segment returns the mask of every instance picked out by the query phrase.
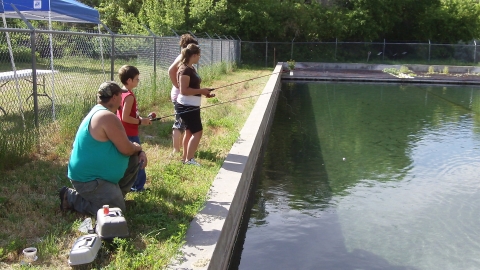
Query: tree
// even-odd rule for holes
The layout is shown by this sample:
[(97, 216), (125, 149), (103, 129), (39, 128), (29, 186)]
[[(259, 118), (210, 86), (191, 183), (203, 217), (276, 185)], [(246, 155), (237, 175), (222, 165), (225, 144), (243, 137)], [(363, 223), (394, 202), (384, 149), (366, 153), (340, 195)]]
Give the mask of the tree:
[(172, 35), (171, 29), (183, 29), (188, 28), (186, 25), (186, 17), (185, 9), (188, 4), (188, 0), (170, 0), (166, 1), (152, 0), (144, 0), (141, 12), (140, 13), (140, 21), (146, 25), (155, 33), (159, 35)]
[(297, 0), (137, 0), (82, 0), (83, 3), (99, 8), (103, 22), (111, 28), (123, 33), (146, 33), (142, 23), (158, 35), (172, 35), (171, 29), (181, 29), (195, 32), (239, 36), (244, 40), (263, 41), (267, 36), (269, 40), (282, 41), (290, 41), (294, 38), (298, 41), (331, 40), (336, 38), (346, 41), (372, 41), (385, 39), (395, 41), (419, 41), (452, 42), (471, 40), (480, 36), (480, 5), (478, 0), (333, 0), (323, 5), (319, 1)]

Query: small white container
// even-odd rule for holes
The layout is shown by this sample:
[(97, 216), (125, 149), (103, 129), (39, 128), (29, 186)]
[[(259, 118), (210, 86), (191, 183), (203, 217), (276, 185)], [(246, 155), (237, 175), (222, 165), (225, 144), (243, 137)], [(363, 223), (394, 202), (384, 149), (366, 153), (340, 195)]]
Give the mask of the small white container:
[(97, 215), (96, 226), (95, 230), (98, 235), (102, 240), (105, 239), (109, 240), (118, 237), (123, 238), (128, 237), (129, 233), (127, 224), (125, 219), (120, 208), (112, 207), (114, 208), (109, 208), (108, 214), (105, 214), (103, 208), (101, 208), (97, 211)]
[(34, 247), (24, 248), (23, 253), (24, 255), (26, 260), (31, 262), (36, 261), (38, 257), (36, 256), (37, 252), (37, 249)]
[(90, 263), (94, 261), (101, 246), (101, 241), (96, 234), (90, 234), (79, 237), (73, 245), (70, 254), (68, 263), (71, 266), (86, 264)]

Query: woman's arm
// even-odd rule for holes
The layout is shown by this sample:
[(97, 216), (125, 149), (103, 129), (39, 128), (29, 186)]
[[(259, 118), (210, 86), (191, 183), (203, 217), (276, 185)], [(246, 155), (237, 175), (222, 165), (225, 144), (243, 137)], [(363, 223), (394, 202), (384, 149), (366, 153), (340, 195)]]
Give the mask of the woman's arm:
[(178, 66), (180, 62), (181, 58), (181, 55), (179, 55), (171, 65), (168, 70), (169, 76), (172, 83), (178, 90), (179, 88), (179, 84), (177, 80), (177, 76)]

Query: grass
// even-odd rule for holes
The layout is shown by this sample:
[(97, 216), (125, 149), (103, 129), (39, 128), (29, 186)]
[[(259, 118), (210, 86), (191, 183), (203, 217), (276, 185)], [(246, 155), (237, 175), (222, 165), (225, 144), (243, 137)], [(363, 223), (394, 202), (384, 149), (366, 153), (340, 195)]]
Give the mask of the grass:
[[(258, 79), (215, 90), (217, 97), (213, 99), (203, 99), (203, 106), (220, 104), (202, 110), (204, 134), (195, 158), (204, 166), (200, 167), (182, 165), (179, 157), (169, 157), (171, 150), (171, 128), (174, 118), (169, 117), (140, 128), (142, 145), (150, 161), (146, 170), (148, 192), (128, 194), (126, 217), (131, 237), (124, 239), (117, 239), (111, 243), (104, 242), (95, 260), (89, 267), (99, 269), (162, 269), (181, 247), (189, 223), (205, 202), (208, 190), (223, 161), (231, 147), (238, 137), (239, 132), (257, 98), (253, 97), (229, 103), (220, 103), (238, 98), (257, 95), (262, 91), (268, 77)], [(31, 269), (70, 269), (67, 262), (70, 250), (75, 240), (83, 234), (77, 229), (87, 216), (74, 213), (62, 214), (59, 209), (58, 189), (64, 185), (71, 186), (66, 176), (68, 160), (74, 135), (82, 118), (94, 103), (89, 92), (80, 92), (70, 98), (73, 102), (60, 111), (57, 120), (44, 123), (39, 132), (40, 137), (29, 154), (27, 162), (15, 164), (2, 171), (2, 186), (0, 190), (0, 222), (2, 226), (0, 233), (0, 268), (13, 269), (26, 268), (20, 265), (23, 249), (30, 246), (37, 247), (39, 259), (31, 265)], [(239, 69), (230, 65), (222, 64), (217, 66), (201, 68), (202, 86), (214, 88), (268, 74), (272, 70), (262, 69)], [(160, 116), (173, 114), (172, 104), (169, 100), (170, 84), (160, 78), (155, 88), (142, 85), (137, 91), (141, 116), (145, 116), (153, 110)]]

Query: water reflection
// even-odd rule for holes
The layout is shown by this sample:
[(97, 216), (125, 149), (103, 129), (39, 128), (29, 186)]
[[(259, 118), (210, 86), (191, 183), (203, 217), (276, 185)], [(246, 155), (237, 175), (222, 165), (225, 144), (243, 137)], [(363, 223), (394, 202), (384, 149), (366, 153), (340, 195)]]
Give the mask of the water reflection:
[(318, 84), (283, 84), (268, 146), (241, 256), (240, 265), (232, 265), (232, 269), (357, 269), (479, 269), (480, 262), (474, 255), (480, 253), (480, 235), (475, 231), (480, 204), (479, 181), (476, 176), (480, 174), (479, 128), (480, 94), (476, 88), (431, 86), (427, 87), (383, 85)]

